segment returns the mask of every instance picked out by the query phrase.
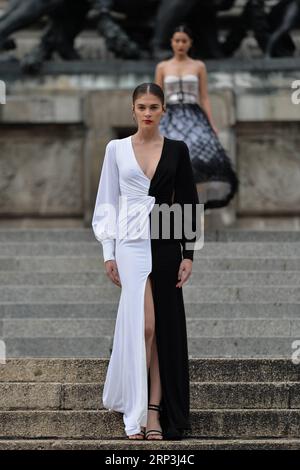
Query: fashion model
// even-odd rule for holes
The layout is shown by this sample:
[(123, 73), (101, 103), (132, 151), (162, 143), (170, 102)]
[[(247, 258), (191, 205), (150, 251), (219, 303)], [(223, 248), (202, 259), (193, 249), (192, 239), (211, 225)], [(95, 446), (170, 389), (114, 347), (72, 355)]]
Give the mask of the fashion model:
[(184, 25), (176, 27), (171, 38), (171, 46), (174, 54), (170, 59), (159, 62), (156, 67), (155, 74), (155, 82), (164, 89), (166, 100), (166, 113), (161, 120), (159, 129), (162, 134), (170, 138), (183, 140), (189, 148), (194, 177), (199, 195), (200, 202), (204, 204), (204, 209), (223, 207), (227, 205), (237, 191), (239, 182), (231, 161), (220, 142), (218, 136), (218, 130), (213, 121), (208, 91), (206, 66), (203, 61), (193, 59), (188, 54), (193, 42), (191, 33), (188, 27)]
[[(139, 85), (133, 92), (132, 110), (137, 126), (136, 133), (125, 138), (111, 140), (107, 145), (101, 172), (92, 223), (95, 238), (102, 243), (106, 273), (111, 281), (122, 289), (116, 319), (112, 350), (103, 391), (103, 404), (105, 408), (122, 413), (128, 439), (182, 439), (184, 430), (190, 430), (189, 363), (186, 324), (182, 287), (191, 275), (195, 248), (196, 236), (187, 236), (183, 227), (179, 235), (174, 232), (175, 224), (169, 224), (170, 236), (166, 238), (160, 229), (158, 236), (152, 236), (153, 221), (151, 215), (155, 208), (177, 205), (181, 210), (181, 223), (185, 217), (185, 205), (190, 206), (192, 232), (197, 233), (196, 222), (199, 202), (187, 145), (182, 141), (161, 136), (158, 123), (165, 112), (163, 89), (152, 82)], [(108, 218), (107, 211), (101, 210), (107, 205), (113, 209)], [(121, 238), (126, 224), (128, 232)]]

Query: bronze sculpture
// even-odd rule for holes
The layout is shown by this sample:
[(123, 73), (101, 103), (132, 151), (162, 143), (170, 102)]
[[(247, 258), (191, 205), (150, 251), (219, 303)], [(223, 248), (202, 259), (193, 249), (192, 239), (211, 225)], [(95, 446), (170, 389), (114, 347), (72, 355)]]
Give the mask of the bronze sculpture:
[[(240, 17), (228, 34), (225, 42), (221, 44), (218, 38), (218, 11), (231, 9), (236, 0), (144, 0), (142, 9), (140, 0), (10, 0), (6, 11), (0, 19), (0, 52), (8, 51), (16, 47), (15, 41), (11, 36), (14, 32), (27, 27), (46, 15), (48, 22), (38, 45), (21, 59), (22, 71), (34, 73), (40, 70), (44, 61), (50, 59), (55, 52), (65, 60), (79, 60), (80, 56), (74, 45), (75, 39), (84, 28), (89, 12), (93, 9), (97, 32), (105, 39), (108, 50), (112, 51), (115, 57), (126, 59), (159, 59), (170, 54), (169, 41), (170, 32), (176, 24), (184, 22), (188, 23), (195, 36), (194, 47), (190, 54), (196, 58), (219, 58), (231, 56), (239, 46), (249, 28), (253, 29), (254, 34), (261, 49), (268, 56), (281, 56), (294, 54), (295, 46), (289, 34), (290, 30), (300, 22), (300, 0), (280, 0), (268, 15), (264, 12), (264, 0), (248, 0)], [(114, 12), (121, 13), (125, 19), (120, 20), (114, 16)]]

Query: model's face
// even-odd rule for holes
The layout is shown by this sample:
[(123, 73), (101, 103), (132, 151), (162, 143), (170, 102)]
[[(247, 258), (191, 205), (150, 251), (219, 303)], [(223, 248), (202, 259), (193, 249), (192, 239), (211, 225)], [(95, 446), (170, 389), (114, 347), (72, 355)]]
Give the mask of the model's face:
[(158, 126), (161, 118), (165, 111), (159, 98), (154, 95), (150, 93), (138, 96), (135, 102), (133, 108), (133, 112), (135, 116), (136, 121), (139, 128), (146, 128)]
[(174, 54), (181, 55), (186, 55), (188, 52), (192, 44), (192, 40), (191, 39), (186, 33), (182, 32), (177, 32), (173, 34), (171, 41), (171, 46), (173, 50)]

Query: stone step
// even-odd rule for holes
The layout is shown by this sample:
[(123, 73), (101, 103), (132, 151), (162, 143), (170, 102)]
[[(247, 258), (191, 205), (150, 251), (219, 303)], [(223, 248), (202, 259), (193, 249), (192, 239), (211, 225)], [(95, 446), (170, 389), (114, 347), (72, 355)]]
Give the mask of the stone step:
[[(189, 339), (189, 353), (190, 357), (233, 358), (291, 358), (300, 347), (299, 336), (283, 337), (238, 337), (229, 336), (225, 337), (213, 338), (206, 337)], [(298, 351), (297, 357), (300, 355)]]
[[(91, 228), (43, 228), (0, 228), (0, 243), (7, 242), (23, 242), (27, 243), (48, 242), (64, 243), (69, 242), (95, 242), (95, 237)], [(294, 237), (292, 230), (291, 232), (286, 232), (287, 237)]]
[[(293, 409), (300, 409), (300, 382), (275, 382), (271, 383), (263, 382), (250, 383), (230, 382), (190, 382), (190, 406), (194, 409)], [(11, 382), (7, 383), (0, 383), (0, 410), (99, 410), (104, 409), (102, 402), (103, 383), (87, 383), (73, 384), (24, 382)]]
[[(280, 286), (297, 285), (300, 283), (300, 271), (262, 271), (258, 272), (254, 271), (217, 271), (193, 270), (192, 274), (188, 282), (189, 286), (198, 285), (206, 285), (210, 286), (215, 285), (248, 285), (246, 286), (255, 285), (263, 286), (276, 285)], [(103, 289), (112, 284), (103, 268), (93, 271), (76, 273), (72, 272), (56, 273), (58, 272), (22, 272), (12, 271), (0, 272), (0, 286), (24, 285), (35, 286), (101, 286)]]
[[(126, 437), (121, 413), (100, 410), (56, 411), (34, 410), (30, 411), (0, 411), (0, 439), (28, 438), (29, 434), (31, 439), (50, 438), (95, 439), (118, 439)], [(240, 438), (276, 437), (281, 438), (299, 438), (300, 428), (300, 410), (294, 409), (262, 409), (258, 410), (246, 409), (234, 409), (195, 410), (191, 409), (191, 431), (184, 433), (184, 437), (198, 438), (203, 437)]]
[[(32, 303), (24, 304), (23, 302), (17, 303), (4, 303), (0, 304), (0, 319), (45, 319), (49, 318), (56, 319), (99, 319), (99, 315), (102, 319), (115, 319), (117, 314), (118, 301), (105, 303), (103, 302), (86, 303), (78, 302), (60, 303), (56, 302), (50, 303)], [(228, 302), (218, 303), (211, 302), (207, 303), (191, 302), (185, 302), (185, 310), (187, 318), (210, 319), (240, 319), (244, 318), (249, 319), (269, 319), (273, 320), (277, 319), (281, 320), (286, 319), (299, 319), (300, 303), (291, 303), (277, 304), (273, 302), (267, 303), (232, 303)]]
[[(300, 217), (296, 215), (286, 217), (283, 215), (274, 214), (273, 216), (269, 215), (269, 216), (250, 215), (243, 217), (239, 217), (234, 221), (234, 226), (220, 227), (221, 231), (229, 229), (234, 230), (262, 232), (277, 231), (283, 232), (292, 231), (292, 232), (299, 231), (300, 227)], [(39, 225), (36, 225), (36, 219), (31, 221), (31, 225), (28, 224), (29, 220), (24, 218), (17, 226), (28, 227), (44, 227), (49, 225), (42, 225), (46, 223), (39, 220)], [(3, 224), (2, 226), (6, 228), (10, 226), (16, 227), (16, 222), (12, 221), (9, 225), (8, 219), (3, 219)], [(57, 221), (56, 225), (52, 224), (51, 227), (61, 227), (62, 220)], [(215, 208), (211, 212), (210, 216), (216, 213)], [(211, 230), (219, 228), (214, 226)], [(208, 229), (207, 225), (205, 229)], [(282, 64), (281, 59), (280, 62)]]
[[(270, 337), (247, 337), (243, 336), (239, 337), (235, 336), (217, 337), (200, 337), (188, 338), (189, 357), (193, 358), (197, 357), (216, 358), (290, 358), (295, 350), (299, 348), (299, 336), (282, 337), (278, 336)], [(11, 358), (20, 358), (24, 357), (33, 358), (86, 358), (109, 357), (112, 346), (112, 336), (90, 337), (84, 337), (78, 336), (71, 338), (27, 337), (1, 338), (5, 345), (6, 353), (6, 357)]]
[[(75, 242), (88, 241), (95, 242), (95, 237), (91, 228), (49, 228), (45, 229), (39, 228), (0, 228), (0, 242)], [(300, 234), (298, 230), (244, 230), (235, 228), (233, 229), (211, 230), (209, 231), (205, 230), (204, 241), (241, 242), (239, 241), (274, 242), (300, 242)]]
[[(42, 318), (34, 319), (28, 318), (26, 319), (3, 319), (0, 323), (0, 334), (4, 339), (13, 338), (85, 338), (98, 338), (102, 341), (107, 336), (112, 337), (115, 324), (115, 318), (83, 319), (63, 318), (65, 319)], [(225, 319), (193, 318), (189, 317), (186, 319), (188, 338), (198, 338), (207, 337), (211, 338), (228, 337), (293, 337), (300, 336), (300, 318), (294, 319), (262, 319), (258, 318), (250, 319), (246, 318), (238, 319)]]
[(187, 451), (188, 450), (300, 450), (300, 439), (294, 438), (287, 439), (283, 438), (235, 439), (211, 439), (207, 438), (203, 439), (185, 439), (181, 441), (171, 441), (165, 440), (162, 442), (130, 440), (126, 438), (122, 439), (107, 440), (91, 439), (86, 440), (82, 439), (49, 439), (0, 439), (0, 450), (111, 450), (115, 451), (124, 450), (167, 450), (174, 451), (174, 449)]
[[(41, 383), (82, 384), (94, 382), (104, 382), (107, 370), (109, 359), (89, 358), (72, 358), (68, 359), (60, 358), (24, 358), (8, 359), (4, 363), (0, 363), (0, 383), (19, 382), (25, 383), (30, 382)], [(254, 382), (300, 382), (300, 365), (293, 362), (291, 358), (285, 359), (276, 358), (272, 359), (266, 358), (253, 359), (233, 358), (198, 358), (189, 359), (190, 382), (238, 382), (243, 383)]]
[[(212, 242), (205, 243), (201, 249), (195, 251), (195, 259), (200, 259), (208, 257), (211, 258), (217, 258), (258, 257), (290, 257), (288, 258), (300, 257), (300, 243), (286, 242), (275, 243), (273, 242), (266, 243), (262, 242), (235, 242), (231, 243), (225, 242)], [(0, 243), (0, 256), (63, 256), (78, 255), (79, 252), (81, 256), (90, 257), (98, 257), (100, 262), (102, 261), (102, 247), (100, 242), (50, 242), (46, 243), (44, 242), (33, 243), (27, 242), (10, 242)]]
[[(94, 257), (74, 256), (61, 256), (57, 257), (47, 256), (4, 256), (0, 257), (0, 272), (12, 271), (25, 272), (63, 273), (71, 272), (76, 273), (97, 271), (101, 279), (105, 271), (105, 267), (103, 261), (100, 255)], [(300, 271), (300, 257), (288, 258), (280, 255), (276, 258), (269, 258), (262, 256), (248, 258), (243, 256), (234, 258), (209, 258), (195, 259), (193, 263), (193, 273), (205, 271), (231, 271)]]
[[(210, 286), (214, 285), (219, 286), (229, 285), (266, 286), (264, 287), (277, 285), (279, 286), (300, 285), (300, 272), (298, 271), (252, 271), (251, 270), (245, 271), (213, 271), (213, 272), (197, 269), (193, 271), (188, 283), (191, 286), (206, 285)], [(1, 277), (0, 282), (1, 284)]]
[(24, 357), (29, 358), (86, 358), (109, 357), (112, 346), (112, 336), (93, 337), (89, 338), (79, 336), (75, 338), (53, 338), (49, 337), (39, 338), (41, 337), (33, 338), (10, 338), (2, 337), (0, 340), (4, 342), (5, 348), (5, 356), (8, 358), (20, 358)]
[[(55, 287), (49, 286), (8, 286), (4, 287), (0, 286), (0, 297), (2, 303), (20, 302), (24, 303), (45, 302), (74, 302), (78, 301), (83, 302), (107, 302), (118, 301), (121, 293), (121, 288), (111, 283), (103, 290), (100, 285), (96, 287), (90, 286), (59, 286)], [(280, 286), (225, 286), (219, 285), (218, 287), (209, 285), (202, 286), (192, 286), (187, 283), (183, 288), (184, 300), (188, 302), (215, 302), (235, 302), (252, 303), (254, 298), (257, 303), (264, 302), (278, 302), (287, 303), (300, 302), (300, 285)]]

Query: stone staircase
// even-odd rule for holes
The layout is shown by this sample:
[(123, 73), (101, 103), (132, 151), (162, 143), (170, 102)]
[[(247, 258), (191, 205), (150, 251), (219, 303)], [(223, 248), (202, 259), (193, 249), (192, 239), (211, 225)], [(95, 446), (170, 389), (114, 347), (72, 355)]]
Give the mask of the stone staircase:
[(299, 287), (300, 255), (300, 239), (298, 231), (277, 231), (225, 230), (206, 233), (204, 248), (195, 254), (193, 273), (184, 289), (190, 357), (192, 431), (181, 441), (148, 442), (126, 440), (121, 413), (107, 411), (102, 405), (102, 388), (111, 347), (120, 289), (109, 281), (104, 273), (101, 245), (96, 241), (90, 229), (68, 229), (1, 228), (0, 233), (0, 336), (6, 357), (0, 365), (0, 449), (167, 449), (300, 449), (300, 366), (292, 355), (296, 348), (294, 342), (300, 339), (300, 291)]
[(101, 395), (108, 359), (25, 359), (8, 359), (6, 364), (0, 364), (0, 450), (9, 449), (101, 449), (111, 450), (138, 449), (180, 450), (219, 449), (300, 449), (300, 366), (287, 359), (228, 359), (210, 358), (190, 360), (191, 392), (191, 417), (192, 431), (181, 441), (132, 441), (127, 439), (123, 429), (122, 414), (102, 409)]
[[(0, 336), (5, 343), (7, 358), (26, 357), (96, 357), (109, 357), (118, 303), (121, 289), (110, 282), (104, 271), (101, 245), (95, 239), (90, 229), (7, 229), (1, 228), (0, 233)], [(237, 357), (291, 357), (295, 342), (300, 336), (300, 231), (263, 231), (225, 230), (210, 232), (206, 235), (203, 249), (196, 252), (192, 276), (183, 288), (186, 310), (190, 357)]]

